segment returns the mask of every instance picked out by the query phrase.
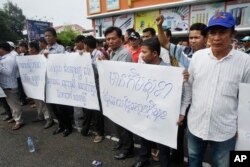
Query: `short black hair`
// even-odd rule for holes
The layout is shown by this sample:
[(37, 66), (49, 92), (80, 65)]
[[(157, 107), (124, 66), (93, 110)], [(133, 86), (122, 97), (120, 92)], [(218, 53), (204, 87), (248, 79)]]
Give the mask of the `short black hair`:
[(134, 28), (130, 28), (126, 30), (126, 31), (128, 35), (129, 37), (133, 31), (134, 33), (135, 31), (135, 29)]
[(82, 42), (84, 42), (85, 36), (81, 35), (78, 35), (75, 39), (75, 43)]
[(158, 55), (160, 55), (161, 46), (159, 41), (158, 38), (154, 37), (155, 38), (151, 38), (146, 40), (142, 42), (141, 46), (147, 46), (151, 52), (156, 51), (157, 51)]
[(168, 29), (164, 29), (164, 31), (167, 35), (168, 37), (172, 37), (172, 35), (171, 30), (167, 28)]
[(56, 30), (52, 27), (47, 28), (44, 32), (44, 33), (47, 32), (51, 32), (51, 33), (54, 37), (58, 37), (57, 36)]
[(5, 42), (1, 42), (0, 44), (0, 48), (1, 48), (7, 52), (10, 52), (11, 51), (11, 47), (9, 43)]
[(190, 31), (196, 30), (201, 32), (201, 35), (205, 37), (207, 36), (207, 29), (206, 31), (207, 26), (205, 24), (201, 23), (196, 23), (192, 24), (189, 30)]
[(95, 49), (97, 44), (97, 40), (92, 36), (87, 36), (86, 38), (85, 36), (84, 43), (92, 49)]
[(47, 42), (44, 37), (41, 37), (39, 40), (39, 42), (43, 43), (47, 45)]
[(151, 32), (149, 33), (153, 36), (156, 36), (156, 32), (154, 28), (148, 27), (149, 28), (145, 28), (143, 31), (143, 33), (147, 32)]
[(19, 43), (19, 47), (25, 47), (23, 48), (28, 49), (28, 45), (27, 42), (23, 41)]
[(122, 33), (121, 29), (117, 27), (111, 26), (112, 27), (108, 27), (105, 31), (104, 33), (105, 37), (109, 34), (113, 32), (114, 30), (116, 32), (118, 37), (121, 38), (122, 38)]
[(36, 49), (36, 50), (38, 53), (40, 49), (39, 48), (39, 43), (35, 41), (31, 41), (29, 44), (29, 47), (32, 48)]

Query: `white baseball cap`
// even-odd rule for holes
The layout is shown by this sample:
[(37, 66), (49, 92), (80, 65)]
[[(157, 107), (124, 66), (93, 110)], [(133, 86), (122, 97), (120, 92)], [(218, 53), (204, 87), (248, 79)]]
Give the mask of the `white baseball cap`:
[(15, 44), (13, 42), (9, 41), (6, 42), (11, 46), (11, 47), (16, 48)]

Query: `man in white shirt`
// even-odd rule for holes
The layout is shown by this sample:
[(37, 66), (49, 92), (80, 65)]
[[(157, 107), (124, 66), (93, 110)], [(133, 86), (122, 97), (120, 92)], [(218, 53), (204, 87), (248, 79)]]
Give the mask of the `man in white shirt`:
[(8, 120), (8, 123), (15, 123), (15, 124), (12, 128), (12, 130), (16, 130), (20, 129), (23, 125), (22, 112), (18, 97), (18, 87), (16, 75), (17, 73), (17, 69), (16, 56), (12, 54), (11, 53), (11, 48), (9, 44), (5, 42), (6, 43), (0, 43), (0, 86), (3, 90), (6, 95), (6, 100), (11, 109), (13, 119)]
[(231, 13), (223, 12), (219, 12), (209, 20), (207, 29), (208, 31), (208, 39), (211, 44), (210, 48), (200, 50), (194, 53), (189, 68), (190, 77), (187, 83), (184, 84), (184, 89), (180, 117), (177, 123), (182, 124), (186, 109), (189, 104), (191, 105), (188, 115), (188, 143), (189, 165), (191, 167), (195, 167), (202, 166), (202, 160), (207, 144), (210, 144), (212, 151), (212, 157), (214, 162), (214, 166), (225, 167), (229, 167), (229, 157), (230, 151), (235, 149), (237, 124), (237, 120), (238, 92), (240, 83), (250, 83), (250, 59), (248, 55), (242, 52), (232, 49), (231, 42), (235, 35), (234, 26), (235, 28), (235, 21)]

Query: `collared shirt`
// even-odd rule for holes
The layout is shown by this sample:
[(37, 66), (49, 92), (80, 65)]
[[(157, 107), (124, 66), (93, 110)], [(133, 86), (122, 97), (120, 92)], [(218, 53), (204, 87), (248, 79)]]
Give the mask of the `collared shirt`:
[(17, 82), (17, 69), (18, 69), (16, 61), (16, 55), (12, 54), (13, 53), (8, 53), (0, 58), (0, 87), (4, 88), (2, 89), (13, 88), (11, 89), (16, 88), (18, 87)]
[(113, 61), (119, 61), (128, 62), (132, 62), (132, 57), (128, 50), (122, 46), (119, 47), (119, 48), (114, 51), (111, 51), (110, 56), (110, 60)]
[[(169, 52), (168, 50), (162, 47), (161, 46), (160, 52), (160, 56), (158, 56), (162, 59), (163, 63), (164, 61), (165, 63), (170, 65), (170, 61)], [(139, 55), (138, 63), (145, 63), (142, 59), (143, 54), (142, 51)]]
[(169, 50), (169, 52), (170, 56), (174, 57), (178, 60), (179, 64), (180, 65), (185, 68), (188, 68), (189, 66), (190, 61), (193, 55), (193, 52), (191, 48), (186, 46), (177, 45), (170, 43)]
[(181, 114), (185, 116), (185, 110), (191, 102), (191, 106), (188, 115), (188, 127), (191, 133), (204, 140), (223, 141), (230, 139), (236, 134), (237, 126), (237, 122), (238, 92), (240, 83), (250, 83), (250, 59), (248, 55), (242, 52), (232, 49), (228, 55), (220, 60), (219, 60), (212, 54), (211, 48), (207, 48), (195, 52), (190, 64), (189, 69), (190, 76), (188, 82), (185, 82), (181, 108)]
[(50, 47), (50, 49), (47, 45), (47, 49), (49, 52), (49, 54), (54, 54), (65, 53), (65, 50), (63, 46), (58, 44), (59, 43), (55, 43), (55, 44)]

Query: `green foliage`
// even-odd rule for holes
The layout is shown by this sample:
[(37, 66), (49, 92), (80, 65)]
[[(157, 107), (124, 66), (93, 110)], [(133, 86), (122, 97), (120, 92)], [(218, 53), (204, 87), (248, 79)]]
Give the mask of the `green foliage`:
[(9, 17), (1, 10), (0, 11), (0, 33), (1, 31), (0, 36), (0, 40), (2, 41), (6, 41), (10, 39), (10, 35), (12, 34), (10, 30), (10, 24), (8, 19), (5, 19)]
[(74, 43), (73, 41), (79, 33), (75, 31), (69, 26), (68, 26), (64, 29), (65, 30), (57, 34), (57, 37), (64, 46), (69, 46), (74, 47)]
[(22, 32), (24, 28), (25, 22), (25, 17), (22, 12), (22, 8), (21, 10), (15, 3), (15, 6), (12, 2), (8, 2), (4, 5), (3, 9), (0, 9), (0, 39), (4, 41), (8, 41), (7, 40), (11, 41), (15, 41), (19, 40), (23, 38), (23, 34)]

